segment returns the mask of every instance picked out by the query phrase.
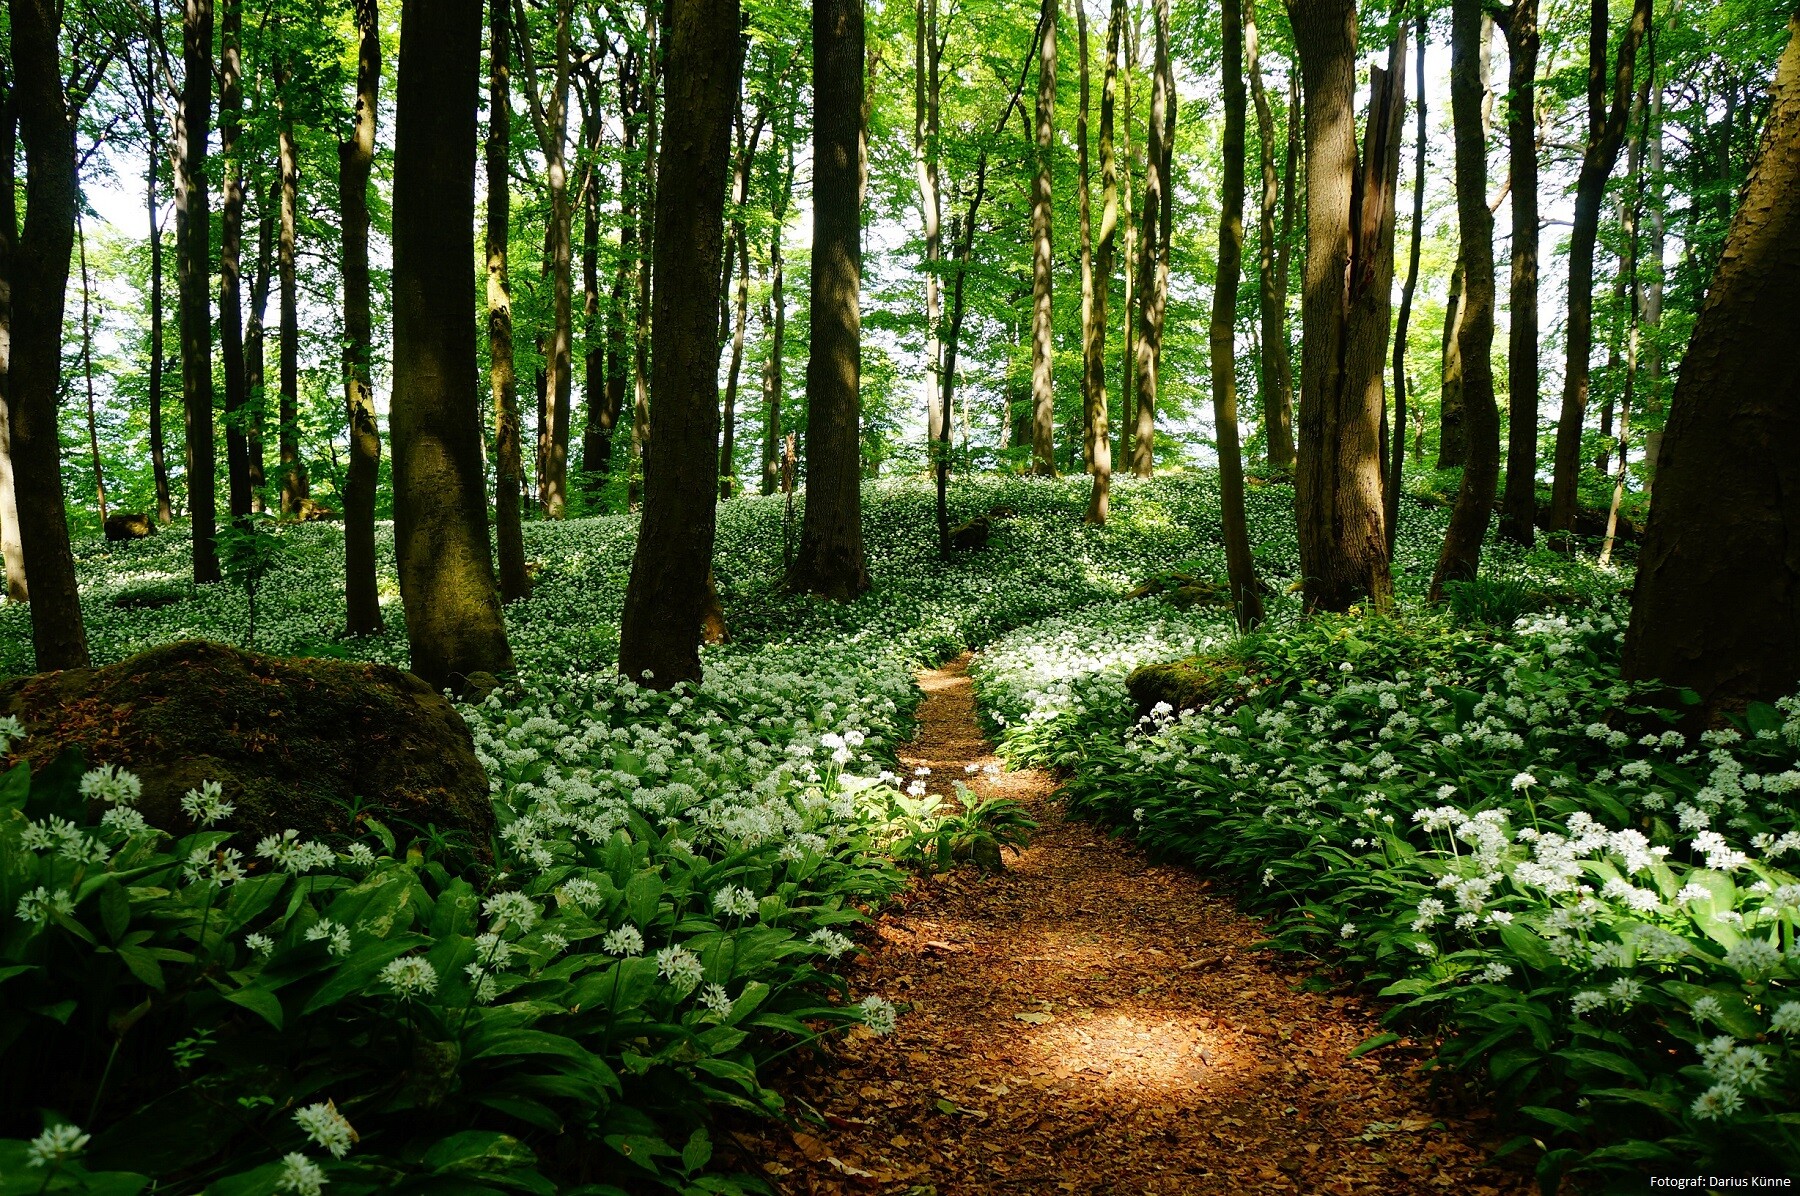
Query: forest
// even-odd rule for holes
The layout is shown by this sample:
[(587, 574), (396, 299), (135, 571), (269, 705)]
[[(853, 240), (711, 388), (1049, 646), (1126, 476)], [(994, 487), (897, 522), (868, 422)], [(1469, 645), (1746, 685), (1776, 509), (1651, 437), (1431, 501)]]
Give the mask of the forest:
[(3, 0), (0, 37), (0, 1194), (773, 1196), (1726, 1191), (1800, 1181), (1800, 208), (1800, 12), (1791, 0), (1019, 0)]

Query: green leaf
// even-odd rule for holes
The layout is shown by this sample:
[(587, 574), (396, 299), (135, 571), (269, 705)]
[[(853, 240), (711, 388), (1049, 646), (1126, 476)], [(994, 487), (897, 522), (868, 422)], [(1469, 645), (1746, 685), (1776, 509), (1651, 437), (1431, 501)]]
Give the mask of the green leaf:
[(1535, 970), (1544, 971), (1551, 969), (1555, 961), (1543, 939), (1529, 928), (1516, 924), (1505, 924), (1500, 929), (1502, 942), (1514, 956)]
[(1540, 1106), (1524, 1106), (1518, 1111), (1557, 1128), (1576, 1134), (1585, 1133), (1591, 1124), (1591, 1119), (1574, 1115), (1561, 1110)]
[(318, 988), (302, 1009), (303, 1016), (334, 1004), (348, 996), (368, 990), (383, 967), (396, 958), (429, 942), (424, 936), (408, 934), (394, 939), (374, 942), (354, 952), (339, 964), (333, 976)]
[(713, 1149), (705, 1127), (696, 1128), (681, 1152), (681, 1162), (684, 1171), (690, 1174), (703, 1168), (712, 1158)]
[(1390, 1032), (1379, 1034), (1365, 1040), (1349, 1052), (1349, 1058), (1355, 1059), (1400, 1041), (1400, 1035)]
[(250, 985), (224, 992), (225, 999), (261, 1016), (277, 1031), (283, 1029), (283, 1007), (274, 993), (257, 985)]

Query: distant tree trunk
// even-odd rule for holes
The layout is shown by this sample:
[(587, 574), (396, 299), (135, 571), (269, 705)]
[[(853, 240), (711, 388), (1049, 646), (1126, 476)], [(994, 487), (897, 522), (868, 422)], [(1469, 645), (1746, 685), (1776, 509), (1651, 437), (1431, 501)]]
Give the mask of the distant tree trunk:
[(738, 242), (738, 275), (735, 296), (735, 310), (731, 350), (724, 401), (724, 424), (720, 455), (719, 497), (723, 499), (731, 497), (737, 486), (735, 467), (735, 407), (743, 359), (748, 313), (749, 267), (747, 235), (740, 221), (736, 230)]
[(1117, 460), (1121, 468), (1129, 468), (1132, 461), (1132, 437), (1135, 431), (1137, 384), (1136, 359), (1136, 328), (1139, 299), (1135, 286), (1139, 265), (1136, 232), (1134, 187), (1135, 159), (1131, 141), (1133, 123), (1132, 74), (1136, 67), (1135, 30), (1127, 30), (1120, 79), (1125, 117), (1118, 130), (1123, 167), (1120, 172), (1122, 186), (1121, 217), (1123, 228), (1123, 300), (1121, 312), (1122, 337), (1121, 356), (1122, 397)]
[[(1645, 130), (1645, 183), (1648, 191), (1644, 214), (1646, 242), (1642, 257), (1645, 270), (1641, 313), (1642, 335), (1643, 412), (1645, 419), (1643, 474), (1645, 498), (1651, 495), (1662, 436), (1661, 426), (1666, 404), (1661, 335), (1664, 292), (1663, 263), (1666, 244), (1664, 170), (1662, 147), (1663, 102), (1664, 81), (1657, 75), (1657, 41), (1654, 28), (1646, 34), (1650, 80), (1647, 122)], [(1671, 4), (1670, 17), (1672, 28), (1676, 19), (1676, 7)]]
[(487, 524), (477, 393), (473, 211), (482, 20), (480, 0), (405, 0), (402, 5), (393, 191), (393, 384), (391, 416), (396, 549), (413, 671), (435, 687), (461, 686), (471, 674), (509, 672), (513, 664), (495, 583)]
[(195, 584), (213, 583), (221, 579), (216, 539), (216, 450), (214, 433), (211, 317), (209, 287), (210, 221), (206, 171), (207, 145), (211, 111), (213, 0), (185, 0), (183, 23), (184, 79), (176, 115), (176, 220), (188, 499), (193, 541), (192, 568)]
[[(149, 234), (149, 354), (147, 388), (148, 438), (158, 522), (166, 527), (174, 520), (163, 430), (164, 336), (164, 254), (158, 174), (163, 148), (157, 129), (160, 123), (156, 115), (146, 106), (146, 134), (148, 145), (146, 168), (146, 209)], [(0, 185), (0, 203), (5, 203), (10, 190)], [(0, 236), (5, 224), (0, 219)]]
[[(925, 258), (925, 401), (929, 447), (941, 439), (939, 399), (943, 356), (941, 325), (942, 204), (938, 147), (940, 85), (939, 70), (941, 47), (938, 37), (938, 0), (915, 0), (914, 144)], [(773, 458), (771, 454), (765, 456), (765, 488), (770, 484), (769, 465)]]
[(1170, 202), (1165, 141), (1169, 110), (1174, 100), (1168, 41), (1169, 0), (1155, 0), (1153, 11), (1155, 26), (1155, 57), (1152, 95), (1146, 141), (1145, 186), (1138, 283), (1140, 313), (1135, 365), (1136, 387), (1131, 463), (1134, 475), (1148, 478), (1153, 472), (1154, 432), (1162, 329), (1166, 298), (1166, 268), (1161, 251), (1160, 225), (1164, 206)]
[(635, 468), (628, 484), (627, 507), (634, 507), (641, 493), (651, 431), (649, 398), (650, 392), (650, 368), (651, 314), (654, 301), (652, 269), (655, 240), (659, 138), (657, 92), (660, 69), (657, 39), (661, 31), (654, 6), (645, 6), (645, 35), (648, 44), (641, 99), (645, 131), (642, 185), (642, 227), (639, 231), (639, 243), (645, 250), (638, 255), (634, 365), (634, 393), (631, 452)]
[(220, 146), (225, 168), (220, 227), (220, 256), (221, 276), (219, 320), (221, 362), (224, 375), (224, 428), (227, 451), (228, 505), (233, 521), (241, 524), (252, 511), (245, 422), (249, 411), (243, 325), (242, 242), (245, 201), (243, 160), (241, 146), (243, 110), (242, 0), (224, 0), (221, 9)]
[(1428, 595), (1430, 602), (1441, 600), (1446, 582), (1472, 580), (1478, 575), (1482, 545), (1491, 517), (1499, 471), (1499, 431), (1491, 362), (1494, 316), (1493, 217), (1487, 200), (1486, 123), (1483, 112), (1485, 93), (1480, 62), (1486, 32), (1481, 0), (1453, 0), (1451, 92), (1455, 147), (1455, 176), (1461, 265), (1464, 283), (1458, 332), (1467, 451), (1465, 468), (1450, 523)]
[[(655, 435), (649, 440), (644, 513), (622, 615), (619, 668), (626, 677), (662, 689), (701, 678), (702, 619), (709, 605), (715, 525), (719, 418), (717, 335), (725, 184), (729, 164), (731, 111), (738, 92), (743, 53), (737, 0), (670, 0), (667, 76), (667, 126), (677, 138), (661, 166), (656, 212), (654, 356)], [(848, 123), (854, 128), (861, 118), (860, 103), (849, 108)], [(849, 185), (855, 186), (855, 153), (852, 145)], [(860, 75), (861, 46), (855, 60)]]
[(1097, 350), (1089, 341), (1095, 290), (1091, 204), (1091, 180), (1089, 158), (1089, 116), (1090, 102), (1089, 49), (1085, 8), (1076, 5), (1078, 57), (1078, 104), (1076, 139), (1077, 151), (1079, 266), (1080, 295), (1079, 322), (1082, 350), (1082, 428), (1081, 451), (1084, 472), (1093, 473), (1094, 403), (1091, 384), (1098, 380), (1102, 394), (1100, 405), (1104, 403), (1104, 366), (1095, 369)]
[[(299, 163), (290, 105), (282, 101), (278, 106), (279, 133), (280, 220), (277, 247), (277, 267), (279, 278), (279, 413), (280, 507), (283, 516), (297, 513), (301, 501), (309, 496), (309, 485), (299, 443), (298, 408), (298, 360), (297, 207)], [(285, 67), (278, 67), (278, 87), (284, 87), (287, 74)]]
[(814, 245), (811, 270), (810, 353), (807, 372), (806, 499), (801, 540), (788, 580), (795, 589), (843, 601), (862, 593), (870, 585), (863, 547), (860, 493), (860, 297), (861, 259), (860, 145), (864, 84), (864, 0), (813, 0), (815, 125), (814, 132)]
[(1244, 73), (1245, 31), (1238, 5), (1250, 12), (1256, 0), (1225, 0), (1221, 6), (1223, 126), (1220, 237), (1209, 338), (1211, 379), (1221, 486), (1221, 514), (1233, 608), (1240, 628), (1246, 630), (1261, 622), (1263, 611), (1249, 540), (1245, 508), (1244, 480), (1237, 417), (1235, 324), (1238, 286), (1242, 266), (1246, 141), (1246, 102)]
[(85, 243), (84, 224), (78, 211), (76, 225), (79, 250), (80, 281), (82, 301), (82, 368), (85, 384), (86, 406), (86, 420), (99, 519), (103, 526), (109, 514), (102, 459), (98, 435), (92, 352), (93, 339), (92, 294)]
[(769, 330), (770, 348), (763, 375), (765, 418), (761, 493), (771, 495), (781, 488), (781, 431), (786, 323), (784, 258), (782, 251), (786, 217), (794, 180), (794, 154), (791, 136), (786, 143), (786, 172), (774, 206), (770, 239), (770, 268), (769, 319), (764, 323)]
[(1565, 338), (1567, 349), (1563, 400), (1557, 430), (1549, 528), (1553, 542), (1566, 549), (1576, 513), (1581, 462), (1581, 442), (1587, 406), (1592, 335), (1593, 260), (1606, 181), (1615, 164), (1624, 137), (1638, 50), (1648, 26), (1652, 0), (1636, 0), (1614, 64), (1610, 111), (1605, 96), (1608, 32), (1607, 0), (1592, 0), (1589, 19), (1588, 136), (1578, 180), (1569, 254), (1569, 296)]
[(1035, 130), (1035, 165), (1031, 210), (1031, 233), (1033, 246), (1032, 323), (1032, 420), (1033, 474), (1049, 476), (1055, 475), (1054, 447), (1053, 324), (1052, 181), (1056, 80), (1056, 23), (1059, 0), (1042, 0)]
[(630, 279), (637, 248), (636, 196), (632, 180), (631, 162), (641, 121), (636, 114), (636, 103), (629, 93), (635, 86), (637, 55), (630, 53), (620, 71), (620, 92), (626, 106), (619, 177), (620, 203), (619, 249), (607, 302), (605, 337), (605, 394), (596, 422), (591, 412), (583, 449), (583, 468), (593, 478), (596, 491), (600, 476), (610, 476), (615, 436), (623, 409), (628, 377), (626, 360), (629, 350), (628, 318)]
[[(1276, 215), (1282, 190), (1275, 164), (1275, 130), (1272, 111), (1261, 74), (1255, 4), (1244, 6), (1248, 75), (1257, 121), (1261, 179), (1258, 250), (1258, 288), (1261, 350), (1260, 357), (1260, 394), (1268, 464), (1275, 469), (1292, 471), (1294, 460), (1292, 429), (1292, 382), (1286, 326), (1285, 288), (1278, 289)], [(1294, 114), (1290, 110), (1288, 140), (1291, 149), (1295, 142)], [(1287, 155), (1291, 173), (1292, 152)]]
[(510, 175), (509, 156), (511, 133), (510, 83), (511, 13), (506, 0), (494, 0), (489, 6), (489, 121), (485, 145), (485, 237), (487, 326), (490, 362), (489, 374), (495, 422), (495, 531), (500, 599), (506, 604), (529, 597), (530, 585), (522, 539), (523, 464), (521, 423), (517, 393), (509, 279)]
[[(623, 289), (625, 262), (621, 256), (603, 318), (601, 307), (598, 252), (599, 247), (601, 198), (599, 193), (600, 165), (590, 167), (584, 205), (582, 267), (583, 272), (585, 339), (584, 384), (586, 413), (579, 466), (587, 493), (596, 494), (610, 467), (613, 431), (617, 425), (624, 394)], [(598, 83), (593, 85), (584, 124), (584, 143), (597, 153), (602, 124)], [(621, 160), (619, 176), (621, 206), (625, 201), (627, 165)]]
[[(21, 541), (11, 448), (10, 386), (13, 278), (19, 232), (16, 201), (17, 99), (9, 79), (0, 79), (0, 561), (4, 565), (5, 598), (16, 603), (29, 600)], [(152, 228), (155, 224), (155, 198), (150, 202)], [(154, 169), (155, 150), (151, 149)]]
[(1440, 377), (1441, 381), (1439, 412), (1439, 449), (1436, 464), (1437, 469), (1461, 468), (1465, 463), (1467, 453), (1464, 410), (1462, 396), (1462, 368), (1459, 331), (1462, 311), (1464, 282), (1463, 267), (1459, 249), (1449, 285), (1443, 332)]
[(30, 609), (36, 666), (41, 671), (88, 666), (89, 657), (75, 569), (68, 536), (57, 421), (64, 307), (79, 194), (74, 123), (68, 118), (62, 80), (58, 9), (52, 0), (9, 0), (12, 82), (27, 166), (25, 223), (11, 252), (11, 320), (6, 379), (11, 455), (21, 545), (30, 592)]
[(347, 615), (346, 630), (352, 636), (376, 634), (385, 629), (376, 586), (375, 508), (381, 447), (373, 391), (368, 237), (370, 220), (367, 192), (375, 145), (381, 66), (378, 0), (355, 0), (354, 13), (357, 35), (356, 99), (351, 136), (339, 145), (339, 165), (344, 289), (344, 369), (349, 452), (344, 498)]
[(1288, 0), (1304, 84), (1307, 241), (1304, 275), (1302, 364), (1296, 504), (1304, 590), (1308, 608), (1341, 610), (1366, 596), (1380, 610), (1392, 605), (1392, 585), (1382, 511), (1382, 464), (1379, 449), (1392, 268), (1392, 244), (1403, 77), (1393, 70), (1372, 69), (1370, 114), (1360, 168), (1354, 124), (1356, 14), (1352, 0)]
[(1535, 80), (1540, 42), (1537, 0), (1514, 0), (1503, 24), (1510, 52), (1508, 123), (1512, 223), (1511, 230), (1510, 324), (1508, 352), (1509, 410), (1505, 485), (1499, 529), (1504, 538), (1529, 548), (1535, 541), (1539, 381), (1539, 327), (1538, 296), (1539, 214)]
[(1407, 269), (1395, 331), (1393, 351), (1394, 418), (1392, 439), (1388, 447), (1387, 471), (1384, 489), (1384, 516), (1388, 556), (1392, 559), (1396, 540), (1405, 455), (1408, 386), (1406, 360), (1408, 334), (1421, 257), (1426, 163), (1427, 109), (1425, 94), (1425, 57), (1428, 32), (1426, 13), (1421, 5), (1415, 16), (1415, 74), (1417, 87), (1414, 158), (1413, 204)]
[(1288, 73), (1286, 145), (1281, 201), (1282, 213), (1276, 260), (1276, 296), (1281, 320), (1279, 341), (1285, 384), (1277, 393), (1281, 406), (1277, 416), (1290, 470), (1297, 464), (1293, 425), (1294, 391), (1291, 363), (1292, 343), (1287, 316), (1293, 249), (1296, 240), (1293, 227), (1297, 208), (1303, 201), (1297, 194), (1303, 136), (1301, 126), (1304, 114), (1298, 70), (1290, 66)]
[(1089, 470), (1094, 475), (1084, 521), (1090, 524), (1104, 524), (1108, 518), (1112, 455), (1108, 415), (1105, 351), (1108, 300), (1115, 262), (1115, 247), (1119, 214), (1117, 164), (1114, 147), (1114, 130), (1120, 39), (1125, 19), (1124, 0), (1113, 0), (1108, 24), (1099, 127), (1099, 145), (1102, 188), (1101, 216), (1091, 305), (1084, 331), (1084, 400), (1088, 408), (1087, 423)]
[(1621, 305), (1626, 326), (1623, 387), (1620, 395), (1616, 441), (1618, 459), (1599, 563), (1604, 568), (1612, 562), (1621, 507), (1628, 478), (1631, 423), (1640, 363), (1640, 317), (1643, 289), (1639, 275), (1639, 225), (1643, 203), (1642, 167), (1644, 154), (1645, 120), (1652, 80), (1650, 71), (1642, 74), (1639, 93), (1632, 110), (1626, 186), (1621, 201), (1622, 248), (1619, 273), (1621, 287), (1629, 296)]
[(266, 508), (264, 439), (266, 408), (265, 315), (273, 275), (274, 231), (279, 207), (280, 181), (277, 177), (260, 215), (259, 226), (257, 271), (252, 280), (250, 309), (245, 332), (246, 380), (250, 408), (246, 439), (247, 462), (253, 512), (262, 513)]
[(1769, 351), (1792, 338), (1793, 312), (1800, 308), (1800, 15), (1789, 19), (1790, 41), (1777, 69), (1761, 145), (1677, 379), (1657, 468), (1657, 495), (1640, 558), (1623, 658), (1624, 676), (1694, 689), (1703, 699), (1696, 716), (1789, 695), (1800, 678), (1800, 570), (1792, 547), (1800, 519), (1800, 363), (1792, 353)]

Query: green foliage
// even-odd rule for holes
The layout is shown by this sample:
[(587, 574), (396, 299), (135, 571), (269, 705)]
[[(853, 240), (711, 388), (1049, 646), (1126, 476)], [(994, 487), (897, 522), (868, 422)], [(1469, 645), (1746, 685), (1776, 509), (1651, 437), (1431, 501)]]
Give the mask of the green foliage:
[(914, 798), (895, 795), (892, 808), (898, 824), (904, 828), (889, 847), (896, 860), (928, 872), (947, 872), (960, 863), (973, 862), (984, 871), (1004, 871), (1003, 847), (1021, 850), (1028, 845), (1031, 831), (1039, 825), (1017, 801), (1003, 798), (975, 799), (963, 781), (955, 781), (960, 810), (945, 812), (943, 800), (932, 794)]

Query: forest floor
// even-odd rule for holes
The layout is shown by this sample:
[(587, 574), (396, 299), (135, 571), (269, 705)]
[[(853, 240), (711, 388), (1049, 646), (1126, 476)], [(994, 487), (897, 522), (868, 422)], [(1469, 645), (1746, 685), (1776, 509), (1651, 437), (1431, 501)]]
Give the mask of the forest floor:
[(1416, 1068), (1426, 1052), (1405, 1042), (1357, 1060), (1350, 1050), (1381, 1031), (1375, 1011), (1359, 997), (1304, 991), (1305, 971), (1257, 946), (1262, 929), (1190, 869), (1154, 864), (1134, 848), (1059, 814), (1056, 777), (1039, 769), (970, 776), (965, 769), (997, 762), (978, 727), (966, 657), (918, 676), (924, 695), (916, 739), (899, 753), (908, 770), (927, 766), (930, 790), (953, 799), (952, 782), (966, 779), (977, 796), (1008, 796), (1026, 805), (1042, 825), (1002, 875), (981, 876), (968, 869), (913, 884), (895, 909), (881, 916), (850, 976), (856, 990), (883, 993), (903, 1010), (896, 1032), (879, 1038), (863, 1028), (775, 1080), (807, 1128), (739, 1132), (736, 1145), (786, 1194), (904, 1193), (917, 1196), (1005, 1193), (1149, 1194), (1270, 1192), (1498, 1195), (1532, 1190), (1524, 1174), (1486, 1162), (1500, 1138), (1483, 1111), (1449, 1111)]

